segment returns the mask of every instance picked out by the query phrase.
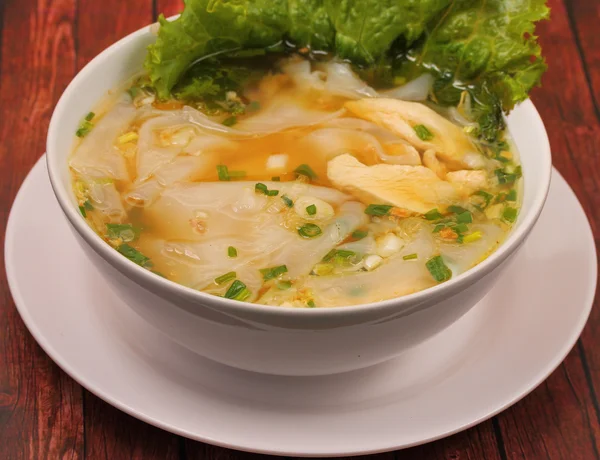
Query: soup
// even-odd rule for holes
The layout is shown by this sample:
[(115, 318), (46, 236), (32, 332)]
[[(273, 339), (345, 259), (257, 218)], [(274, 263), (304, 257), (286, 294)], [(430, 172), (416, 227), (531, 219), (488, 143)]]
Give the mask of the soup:
[(458, 108), (446, 108), (425, 100), (432, 81), (425, 75), (405, 85), (382, 89), (369, 85), (347, 64), (330, 57), (315, 60), (298, 53), (253, 63), (241, 88), (226, 91), (218, 101), (209, 96), (184, 102), (180, 98), (158, 99), (144, 76), (135, 78), (108, 96), (82, 121), (69, 162), (74, 191), (83, 219), (120, 254), (155, 274), (196, 290), (241, 301), (288, 307), (330, 307), (369, 303), (414, 293), (458, 276), (488, 257), (501, 243), (515, 222), (519, 211), (521, 171), (517, 152), (506, 133), (502, 142), (490, 144), (470, 134), (475, 127), (461, 114), (470, 102), (466, 91)]

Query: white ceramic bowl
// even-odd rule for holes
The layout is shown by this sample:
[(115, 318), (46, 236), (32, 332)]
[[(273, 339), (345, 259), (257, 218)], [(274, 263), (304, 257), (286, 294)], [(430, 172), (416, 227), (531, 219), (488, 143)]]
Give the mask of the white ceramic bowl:
[(550, 185), (551, 161), (549, 142), (542, 122), (532, 103), (527, 101), (514, 110), (508, 120), (510, 130), (521, 154), (524, 177), (524, 199), (520, 215), (513, 231), (501, 247), (483, 262), (467, 272), (441, 285), (401, 298), (365, 305), (325, 309), (299, 309), (249, 304), (212, 296), (177, 284), (155, 275), (124, 258), (102, 240), (81, 218), (71, 188), (67, 162), (79, 121), (109, 91), (141, 69), (147, 45), (155, 39), (147, 27), (124, 38), (101, 53), (77, 75), (64, 92), (52, 116), (47, 141), (47, 159), (50, 178), (57, 199), (84, 250), (113, 288), (140, 315), (173, 340), (202, 355), (219, 362), (246, 370), (285, 375), (312, 375), (338, 373), (372, 365), (391, 358), (446, 328), (473, 307), (489, 290), (532, 229), (542, 209)]

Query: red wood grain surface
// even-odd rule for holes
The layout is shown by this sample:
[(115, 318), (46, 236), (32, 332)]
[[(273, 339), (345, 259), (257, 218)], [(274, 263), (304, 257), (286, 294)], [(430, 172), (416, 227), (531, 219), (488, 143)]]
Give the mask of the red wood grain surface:
[[(162, 11), (167, 17), (181, 10), (182, 0), (0, 0), (0, 237), (2, 241), (10, 205), (25, 175), (43, 152), (47, 127), (52, 110), (59, 96), (76, 72), (106, 46), (151, 21)], [(190, 441), (152, 427), (113, 408), (83, 389), (58, 369), (29, 335), (16, 311), (3, 272), (0, 276), (0, 459), (88, 458), (93, 459), (251, 459), (261, 457)], [(533, 393), (500, 415), (469, 430), (436, 442), (402, 451), (374, 456), (379, 459), (599, 459), (600, 445), (600, 309), (595, 308), (580, 340), (561, 366)], [(549, 0), (553, 19), (540, 25), (538, 31), (550, 68), (544, 79), (542, 88), (536, 88), (532, 97), (548, 128), (555, 165), (572, 186), (590, 218), (597, 240), (600, 230), (600, 0)]]

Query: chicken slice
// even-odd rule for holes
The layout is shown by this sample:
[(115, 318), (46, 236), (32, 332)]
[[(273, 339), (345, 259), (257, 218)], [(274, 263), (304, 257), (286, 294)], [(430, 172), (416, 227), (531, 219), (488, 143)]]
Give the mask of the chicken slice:
[(448, 205), (459, 200), (459, 194), (453, 185), (440, 179), (434, 172), (423, 166), (394, 165), (382, 164), (367, 166), (361, 163), (349, 154), (345, 154), (328, 161), (327, 177), (336, 187), (353, 195), (365, 203), (387, 203), (417, 213), (423, 214), (434, 208), (443, 209)]
[(488, 180), (486, 171), (482, 170), (461, 170), (457, 171), (446, 173), (446, 180), (456, 186), (463, 188), (466, 193), (471, 193), (478, 190), (485, 189), (488, 187)]
[[(373, 122), (387, 129), (403, 138), (422, 151), (431, 149), (437, 152), (437, 156), (445, 162), (450, 169), (461, 169), (468, 168), (472, 161), (471, 157), (467, 163), (465, 156), (480, 155), (466, 133), (459, 127), (455, 125), (428, 107), (420, 103), (383, 98), (367, 98), (359, 100), (346, 102), (345, 107), (356, 116)], [(413, 127), (423, 125), (434, 136), (430, 139), (424, 140), (419, 137)]]

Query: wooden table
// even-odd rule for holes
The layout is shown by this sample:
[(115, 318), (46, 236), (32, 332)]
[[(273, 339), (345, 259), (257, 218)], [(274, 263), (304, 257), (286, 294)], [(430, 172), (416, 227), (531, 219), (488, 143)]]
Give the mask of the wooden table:
[[(181, 10), (180, 0), (0, 0), (0, 183), (1, 241), (11, 203), (25, 175), (44, 151), (47, 126), (57, 99), (78, 70), (104, 48), (129, 33), (151, 22), (162, 11), (168, 16)], [(15, 308), (2, 271), (0, 282), (0, 459), (27, 458), (33, 459), (80, 458), (128, 459), (247, 458), (258, 457), (187, 440), (145, 424), (113, 408), (79, 386), (57, 367), (38, 346), (25, 328)], [(415, 459), (585, 459), (600, 458), (600, 408), (597, 396), (600, 390), (600, 309), (596, 306), (580, 340), (561, 366), (533, 393), (504, 413), (467, 431), (427, 445), (389, 454), (380, 454), (378, 458)], [(552, 20), (539, 25), (539, 34), (550, 68), (543, 81), (544, 87), (534, 90), (533, 99), (548, 127), (555, 165), (571, 184), (589, 216), (597, 239), (600, 230), (600, 0), (550, 0)]]

